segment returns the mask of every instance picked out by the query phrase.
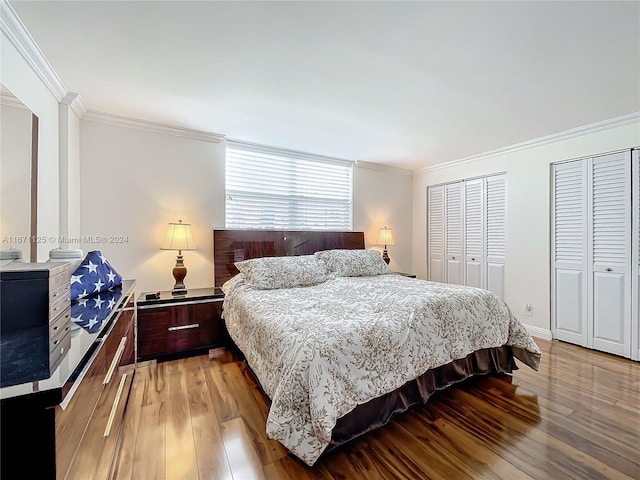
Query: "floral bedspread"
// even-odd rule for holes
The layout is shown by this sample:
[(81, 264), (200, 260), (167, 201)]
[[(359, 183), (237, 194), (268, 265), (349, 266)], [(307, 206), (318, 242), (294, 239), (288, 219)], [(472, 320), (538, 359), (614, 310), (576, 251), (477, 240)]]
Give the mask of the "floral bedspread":
[(337, 277), (319, 285), (275, 290), (259, 290), (248, 287), (239, 274), (225, 284), (224, 315), (229, 333), (243, 353), (272, 402), (266, 428), (269, 437), (277, 440), (309, 465), (313, 464), (329, 444), (336, 421), (359, 405), (399, 387), (430, 369), (464, 357), (478, 349), (510, 345), (515, 357), (537, 370), (541, 352), (526, 330), (502, 300), (489, 291), (468, 287), (430, 282), (393, 275), (366, 277)]

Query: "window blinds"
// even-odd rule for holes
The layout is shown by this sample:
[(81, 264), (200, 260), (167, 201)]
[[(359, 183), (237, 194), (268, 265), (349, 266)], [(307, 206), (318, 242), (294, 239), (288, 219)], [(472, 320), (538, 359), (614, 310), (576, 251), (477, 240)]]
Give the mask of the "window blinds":
[(226, 228), (263, 228), (287, 230), (352, 230), (352, 163), (344, 161), (334, 161), (320, 157), (261, 147), (248, 146), (234, 142), (228, 142), (226, 153)]

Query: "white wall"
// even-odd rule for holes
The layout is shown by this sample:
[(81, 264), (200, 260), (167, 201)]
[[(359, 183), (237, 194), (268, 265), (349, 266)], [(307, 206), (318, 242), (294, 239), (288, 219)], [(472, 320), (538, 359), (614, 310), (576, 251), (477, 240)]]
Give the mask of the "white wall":
[[(81, 236), (127, 236), (127, 243), (81, 243), (79, 247), (87, 251), (100, 249), (124, 278), (137, 278), (139, 292), (172, 289), (174, 281), (171, 273), (177, 252), (159, 250), (168, 222), (182, 220), (193, 224), (198, 250), (183, 252), (188, 272), (185, 282), (188, 289), (213, 286), (213, 258), (212, 229), (225, 227), (224, 171), (225, 142), (217, 143), (114, 125), (84, 119), (80, 121), (81, 193)], [(367, 247), (376, 242), (379, 227), (386, 225), (393, 229), (398, 245), (389, 249), (392, 269), (408, 271), (411, 265), (411, 176), (383, 167), (378, 169), (358, 168), (354, 169), (354, 229), (364, 231)]]
[[(507, 248), (506, 269), (506, 300), (516, 315), (524, 324), (550, 331), (550, 164), (554, 162), (622, 149), (640, 145), (640, 123), (635, 123), (539, 146), (448, 167), (433, 169), (413, 177), (413, 268), (420, 278), (426, 278), (426, 187), (430, 185), (499, 172), (508, 172)], [(523, 303), (530, 303), (533, 307), (533, 317), (522, 316)]]
[(389, 265), (392, 270), (403, 272), (412, 272), (412, 179), (409, 172), (384, 166), (367, 165), (354, 167), (353, 193), (354, 200), (353, 211), (353, 226), (355, 231), (364, 231), (366, 248), (372, 248), (382, 251), (383, 247), (375, 246), (380, 228), (386, 226), (392, 229), (396, 246), (388, 246), (388, 253), (391, 260)]
[[(58, 102), (26, 62), (3, 32), (0, 41), (0, 82), (6, 87), (39, 118), (39, 131), (38, 154), (39, 163), (38, 178), (38, 234), (47, 240), (38, 244), (38, 260), (43, 261), (47, 259), (49, 250), (57, 245), (57, 237), (59, 233), (59, 182), (58, 159)], [(52, 237), (56, 240), (53, 244), (48, 241)], [(23, 252), (23, 256), (28, 259), (28, 253)], [(3, 162), (12, 160), (2, 159)]]
[[(80, 244), (85, 251), (100, 250), (124, 278), (137, 278), (139, 292), (171, 289), (175, 283), (172, 274), (177, 252), (159, 250), (168, 223), (180, 220), (192, 224), (198, 250), (182, 252), (188, 272), (185, 282), (188, 289), (213, 286), (212, 229), (224, 226), (224, 142), (216, 143), (106, 124), (82, 119), (80, 123), (81, 193), (80, 210), (82, 236), (107, 236), (107, 241)], [(127, 237), (122, 243), (108, 237)]]

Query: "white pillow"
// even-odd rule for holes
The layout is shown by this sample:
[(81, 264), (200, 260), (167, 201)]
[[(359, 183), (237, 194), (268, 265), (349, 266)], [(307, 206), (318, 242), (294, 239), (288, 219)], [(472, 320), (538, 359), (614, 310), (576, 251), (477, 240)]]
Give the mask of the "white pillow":
[(325, 264), (328, 271), (332, 274), (345, 277), (368, 276), (372, 276), (392, 273), (388, 266), (384, 261), (380, 252), (373, 250), (326, 250), (313, 254)]
[(243, 275), (245, 283), (256, 289), (273, 289), (315, 285), (326, 281), (329, 277), (324, 264), (311, 255), (303, 256), (271, 257), (265, 257), (236, 262), (235, 265)]

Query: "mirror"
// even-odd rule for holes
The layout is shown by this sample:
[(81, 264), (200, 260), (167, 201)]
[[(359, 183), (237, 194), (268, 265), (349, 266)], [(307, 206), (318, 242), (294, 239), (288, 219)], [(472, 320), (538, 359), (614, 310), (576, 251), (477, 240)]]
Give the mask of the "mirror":
[(2, 242), (0, 250), (15, 249), (21, 251), (23, 261), (37, 262), (37, 210), (38, 146), (38, 118), (17, 98), (5, 87), (0, 84), (0, 235)]

